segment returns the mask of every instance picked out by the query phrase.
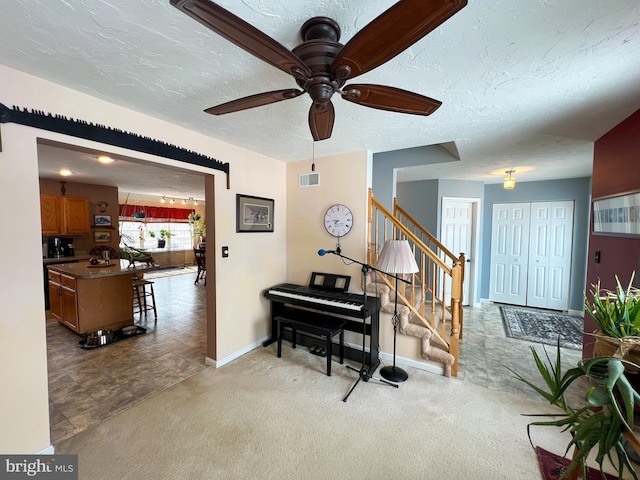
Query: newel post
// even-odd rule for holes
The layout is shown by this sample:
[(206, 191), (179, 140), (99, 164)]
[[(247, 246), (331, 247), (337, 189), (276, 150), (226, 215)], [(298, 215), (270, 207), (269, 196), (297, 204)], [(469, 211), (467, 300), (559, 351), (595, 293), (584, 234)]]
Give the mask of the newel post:
[(452, 366), (451, 375), (457, 376), (459, 356), (459, 340), (461, 335), (462, 305), (462, 285), (464, 264), (458, 259), (454, 264), (452, 268), (451, 297), (451, 320), (450, 353), (454, 356), (455, 362)]

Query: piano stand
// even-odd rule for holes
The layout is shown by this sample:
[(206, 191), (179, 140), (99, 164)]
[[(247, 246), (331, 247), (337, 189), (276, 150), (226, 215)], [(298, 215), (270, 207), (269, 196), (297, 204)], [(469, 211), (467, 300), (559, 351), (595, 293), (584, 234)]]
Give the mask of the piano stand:
[(340, 365), (344, 363), (344, 332), (343, 327), (345, 323), (344, 319), (308, 312), (298, 311), (296, 316), (292, 315), (287, 317), (279, 316), (275, 317), (277, 324), (277, 357), (281, 358), (282, 339), (285, 327), (289, 327), (292, 331), (292, 347), (296, 349), (296, 343), (297, 329), (320, 337), (325, 341), (327, 354), (327, 376), (331, 376), (332, 346), (332, 338), (339, 334), (340, 341), (339, 345)]

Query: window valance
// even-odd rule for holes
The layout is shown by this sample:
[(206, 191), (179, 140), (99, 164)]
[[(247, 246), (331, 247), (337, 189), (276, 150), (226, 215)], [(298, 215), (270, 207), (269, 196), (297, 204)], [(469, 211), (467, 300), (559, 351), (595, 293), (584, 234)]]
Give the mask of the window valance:
[(156, 223), (169, 221), (176, 222), (183, 222), (187, 223), (189, 214), (194, 213), (195, 209), (183, 208), (159, 207), (152, 206), (132, 205), (124, 205), (119, 205), (120, 217), (130, 221), (136, 220)]

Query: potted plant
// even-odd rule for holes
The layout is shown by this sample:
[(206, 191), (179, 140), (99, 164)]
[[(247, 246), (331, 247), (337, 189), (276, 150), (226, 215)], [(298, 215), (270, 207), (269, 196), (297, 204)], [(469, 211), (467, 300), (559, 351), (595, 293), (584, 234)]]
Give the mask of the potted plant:
[(149, 231), (148, 235), (152, 238), (156, 238), (156, 236), (158, 236), (157, 243), (158, 248), (164, 248), (166, 244), (166, 239), (171, 237), (172, 235), (170, 231), (163, 229), (161, 229), (157, 234), (153, 231)]
[[(532, 447), (531, 426), (555, 426), (571, 433), (571, 439), (564, 454), (575, 448), (573, 458), (559, 479), (578, 478), (577, 474), (581, 472), (583, 478), (587, 478), (587, 458), (592, 449), (597, 447), (596, 460), (602, 473), (604, 459), (608, 457), (621, 479), (625, 470), (629, 471), (634, 479), (638, 479), (623, 443), (623, 435), (626, 430), (632, 431), (634, 423), (634, 405), (640, 404), (640, 397), (630, 384), (625, 374), (625, 364), (630, 363), (622, 359), (610, 357), (595, 357), (581, 360), (578, 365), (562, 374), (561, 351), (558, 343), (555, 362), (551, 361), (545, 349), (546, 363), (541, 360), (534, 347), (531, 348), (536, 366), (548, 390), (539, 387), (511, 369), (518, 380), (522, 381), (560, 411), (542, 416), (555, 418), (547, 421), (534, 421), (527, 426), (527, 431)], [(569, 405), (565, 396), (568, 388), (577, 381), (584, 382), (588, 388), (583, 405), (575, 406)]]
[[(596, 340), (594, 347), (594, 356), (612, 356), (625, 359), (632, 363), (640, 364), (640, 290), (632, 286), (635, 275), (633, 271), (629, 284), (626, 288), (622, 286), (618, 277), (616, 276), (616, 287), (614, 291), (601, 288), (599, 280), (590, 292), (592, 299), (585, 297), (585, 309), (598, 326), (598, 330), (594, 333)], [(637, 369), (627, 365), (627, 373), (633, 375), (630, 379), (637, 389), (640, 384), (640, 375)]]
[(206, 240), (206, 225), (200, 214), (194, 212), (194, 213), (189, 214), (188, 219), (192, 229), (192, 237), (195, 239), (199, 235), (199, 242), (203, 244)]

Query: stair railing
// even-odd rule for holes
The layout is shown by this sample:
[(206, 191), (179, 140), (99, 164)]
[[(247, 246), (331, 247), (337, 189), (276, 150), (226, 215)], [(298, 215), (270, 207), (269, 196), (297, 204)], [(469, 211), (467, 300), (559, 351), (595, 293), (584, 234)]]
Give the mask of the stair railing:
[[(368, 217), (368, 263), (375, 265), (384, 242), (389, 239), (408, 241), (416, 259), (420, 271), (404, 278), (410, 283), (401, 282), (398, 289), (398, 297), (433, 334), (442, 347), (455, 357), (455, 362), (452, 366), (451, 374), (456, 377), (459, 352), (459, 341), (462, 336), (462, 284), (464, 277), (464, 253), (457, 257), (421, 226), (394, 202), (394, 215), (374, 198), (372, 190), (369, 188)], [(393, 292), (396, 283), (385, 275), (378, 274)], [(416, 307), (416, 295), (420, 295), (421, 303)], [(447, 322), (447, 313), (451, 320)]]

